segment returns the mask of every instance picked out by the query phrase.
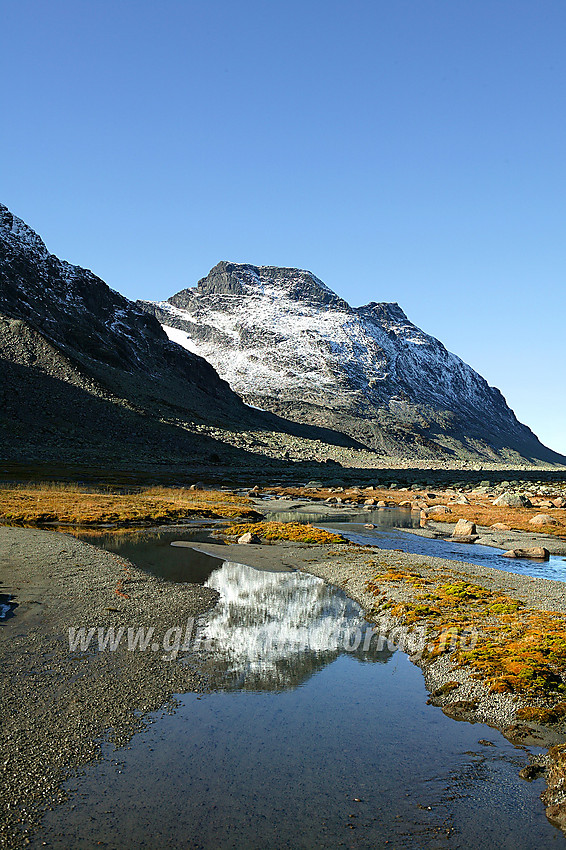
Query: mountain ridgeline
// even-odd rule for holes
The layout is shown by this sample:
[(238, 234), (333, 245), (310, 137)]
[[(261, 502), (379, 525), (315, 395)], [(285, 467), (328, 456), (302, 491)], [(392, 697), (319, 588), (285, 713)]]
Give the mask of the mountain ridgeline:
[(84, 465), (131, 469), (183, 464), (203, 471), (218, 463), (229, 469), (287, 470), (290, 461), (307, 466), (339, 459), (345, 466), (372, 466), (388, 457), (443, 462), (480, 459), (509, 463), (527, 460), (563, 463), (565, 459), (541, 445), (533, 433), (518, 422), (501, 395), (440, 343), (411, 324), (397, 304), (371, 304), (354, 309), (308, 271), (220, 263), (194, 288), (185, 289), (165, 302), (132, 302), (112, 289), (92, 272), (56, 258), (31, 228), (0, 204), (0, 448), (2, 460), (15, 463)]
[(193, 288), (183, 289), (164, 302), (138, 302), (139, 306), (158, 318), (172, 341), (205, 358), (247, 403), (299, 422), (322, 425), (350, 436), (375, 451), (396, 457), (426, 457), (478, 458), (507, 462), (523, 458), (561, 463), (563, 457), (543, 446), (530, 429), (518, 421), (501, 393), (438, 341), (412, 324), (397, 303), (372, 302), (362, 307), (352, 307), (310, 272), (303, 270), (221, 262)]
[(174, 457), (189, 460), (199, 457), (203, 462), (219, 452), (215, 441), (195, 432), (194, 426), (215, 424), (227, 427), (241, 427), (255, 421), (253, 413), (205, 360), (170, 342), (157, 320), (108, 286), (90, 271), (60, 260), (49, 252), (38, 235), (0, 204), (0, 432), (3, 459), (18, 461), (63, 461), (77, 463), (111, 463), (143, 458), (146, 462), (163, 463)]

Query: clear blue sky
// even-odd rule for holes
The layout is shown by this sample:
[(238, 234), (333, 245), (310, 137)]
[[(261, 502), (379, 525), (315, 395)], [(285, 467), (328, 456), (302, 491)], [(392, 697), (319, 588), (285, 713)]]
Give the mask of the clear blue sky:
[(410, 318), (500, 388), (515, 411), (549, 445), (566, 453), (566, 108), (566, 3), (562, 0), (284, 0), (161, 0), (3, 0), (0, 51), (2, 77), (1, 200), (40, 233), (52, 253), (91, 269), (126, 296), (161, 299), (199, 280), (219, 259), (309, 268), (352, 304), (397, 300)]

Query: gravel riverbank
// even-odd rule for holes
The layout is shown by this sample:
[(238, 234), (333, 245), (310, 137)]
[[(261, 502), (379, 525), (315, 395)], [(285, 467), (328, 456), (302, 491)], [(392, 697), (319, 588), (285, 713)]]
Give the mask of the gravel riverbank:
[[(63, 798), (61, 784), (78, 767), (99, 757), (104, 740), (123, 747), (142, 726), (146, 713), (171, 706), (172, 694), (206, 689), (208, 683), (199, 669), (188, 666), (174, 650), (177, 633), (186, 632), (187, 621), (206, 613), (218, 599), (215, 591), (196, 585), (169, 583), (141, 571), (124, 559), (57, 532), (0, 527), (1, 594), (9, 595), (16, 606), (11, 617), (0, 622), (0, 661), (4, 678), (1, 696), (2, 785), (0, 847), (24, 846), (45, 812)], [(301, 569), (339, 587), (361, 604), (382, 635), (399, 643), (405, 633), (387, 607), (378, 605), (367, 583), (377, 580), (390, 603), (414, 602), (415, 588), (407, 581), (388, 581), (386, 573), (411, 571), (431, 582), (468, 581), (518, 600), (536, 611), (566, 612), (566, 584), (443, 559), (346, 544), (323, 546), (281, 542), (273, 545), (193, 544), (197, 548), (223, 560), (231, 560), (269, 570)], [(402, 647), (422, 669), (431, 700), (453, 719), (484, 722), (502, 731), (514, 744), (553, 747), (566, 741), (565, 724), (544, 725), (517, 720), (517, 710), (524, 703), (509, 693), (493, 693), (465, 667), (457, 668), (448, 653), (431, 658), (409, 642)], [(113, 651), (99, 651), (97, 637), (86, 650), (69, 651), (69, 629), (154, 628), (154, 642), (146, 652), (129, 651), (125, 640)], [(562, 790), (564, 777), (559, 760), (542, 756), (535, 760), (548, 769), (549, 787), (545, 801), (549, 817), (564, 829), (566, 796)]]
[[(0, 621), (0, 665), (2, 670), (0, 747), (2, 752), (0, 810), (0, 847), (22, 847), (47, 808), (55, 806), (62, 797), (60, 786), (73, 769), (99, 756), (102, 739), (124, 746), (143, 725), (144, 714), (166, 706), (173, 693), (203, 690), (207, 685), (201, 674), (174, 657), (178, 632), (171, 628), (186, 630), (188, 621), (205, 613), (218, 599), (215, 591), (196, 585), (174, 585), (146, 574), (121, 558), (63, 534), (22, 528), (0, 527), (0, 593), (8, 595), (16, 606), (11, 617)], [(125, 637), (115, 651), (99, 651), (96, 636), (86, 651), (69, 651), (69, 628), (137, 628), (154, 626), (155, 651), (129, 651)]]

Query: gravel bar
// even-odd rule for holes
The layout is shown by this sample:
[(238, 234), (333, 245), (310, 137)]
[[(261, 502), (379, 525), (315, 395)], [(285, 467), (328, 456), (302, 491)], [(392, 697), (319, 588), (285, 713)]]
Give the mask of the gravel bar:
[[(76, 768), (100, 756), (104, 740), (123, 747), (143, 726), (146, 713), (172, 707), (172, 694), (206, 690), (206, 680), (196, 667), (164, 651), (166, 631), (173, 627), (187, 628), (188, 621), (205, 613), (219, 598), (215, 591), (198, 585), (169, 583), (145, 573), (118, 556), (61, 533), (0, 526), (0, 590), (16, 606), (11, 617), (0, 621), (0, 661), (3, 679), (0, 694), (2, 724), (0, 732), (1, 747), (0, 847), (25, 847), (45, 811), (65, 798), (60, 785)], [(155, 650), (129, 651), (125, 638), (115, 651), (100, 651), (96, 637), (87, 651), (69, 651), (69, 628), (155, 627)]]

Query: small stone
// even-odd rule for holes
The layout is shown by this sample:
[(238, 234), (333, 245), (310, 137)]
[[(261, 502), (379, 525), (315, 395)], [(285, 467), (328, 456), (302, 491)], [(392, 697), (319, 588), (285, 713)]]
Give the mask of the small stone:
[(260, 539), (257, 535), (250, 532), (246, 532), (238, 538), (237, 543), (240, 544), (257, 544), (262, 543)]
[(458, 496), (451, 498), (449, 503), (453, 504), (460, 505), (469, 505), (470, 501), (463, 494)]
[(519, 773), (520, 778), (531, 781), (538, 777), (543, 770), (543, 766), (536, 764), (529, 764), (522, 769)]
[(548, 514), (541, 513), (536, 515), (529, 520), (529, 524), (536, 526), (549, 525), (558, 524), (555, 518)]

